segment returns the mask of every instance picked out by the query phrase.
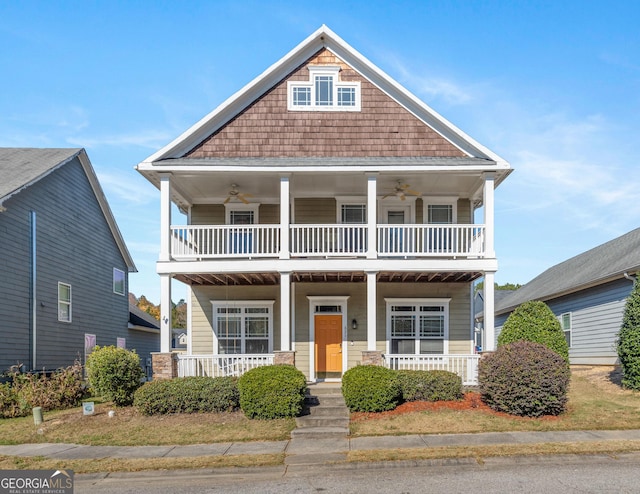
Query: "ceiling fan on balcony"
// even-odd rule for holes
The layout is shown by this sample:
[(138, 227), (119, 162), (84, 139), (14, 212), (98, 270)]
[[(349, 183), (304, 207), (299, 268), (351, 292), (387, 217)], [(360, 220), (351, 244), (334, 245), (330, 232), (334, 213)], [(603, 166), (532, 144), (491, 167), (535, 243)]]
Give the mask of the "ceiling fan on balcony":
[(239, 200), (245, 204), (249, 204), (249, 201), (245, 198), (249, 197), (253, 197), (253, 195), (249, 193), (241, 193), (238, 189), (238, 184), (231, 184), (231, 189), (228, 194), (228, 196), (223, 203), (226, 204), (233, 200)]
[(420, 196), (420, 193), (414, 190), (410, 189), (410, 185), (406, 183), (402, 183), (399, 179), (391, 192), (383, 196), (383, 199), (390, 197), (397, 197), (402, 201), (406, 200), (406, 195), (416, 196)]

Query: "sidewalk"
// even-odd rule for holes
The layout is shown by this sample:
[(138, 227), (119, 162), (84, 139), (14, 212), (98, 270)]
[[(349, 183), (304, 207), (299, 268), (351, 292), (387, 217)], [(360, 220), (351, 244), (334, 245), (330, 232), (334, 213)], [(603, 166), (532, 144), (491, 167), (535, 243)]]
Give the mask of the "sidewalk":
[(0, 455), (19, 456), (40, 456), (56, 459), (145, 458), (169, 458), (203, 456), (220, 456), (287, 453), (287, 464), (309, 465), (346, 460), (346, 456), (349, 451), (366, 450), (384, 450), (406, 448), (424, 448), (450, 446), (475, 446), (484, 445), (581, 442), (617, 440), (640, 440), (640, 430), (616, 430), (614, 431), (582, 431), (479, 433), (463, 434), (422, 435), (358, 437), (339, 439), (296, 439), (282, 441), (222, 443), (178, 446), (93, 446), (52, 443), (46, 443), (0, 446)]

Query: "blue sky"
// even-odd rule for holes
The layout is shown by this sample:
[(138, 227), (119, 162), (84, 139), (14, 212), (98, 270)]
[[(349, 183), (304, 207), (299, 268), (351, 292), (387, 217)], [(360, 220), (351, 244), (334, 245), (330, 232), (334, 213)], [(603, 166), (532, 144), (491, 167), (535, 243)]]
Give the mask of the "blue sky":
[[(159, 193), (132, 168), (139, 162), (165, 145), (283, 56), (324, 23), (357, 50), (450, 121), (512, 164), (516, 171), (496, 190), (496, 246), (500, 267), (496, 282), (526, 283), (546, 268), (640, 226), (640, 168), (637, 163), (640, 123), (640, 1), (430, 1), (348, 1), (298, 2), (274, 1), (0, 1), (0, 147), (85, 147), (139, 271), (130, 276), (130, 291), (159, 302), (159, 280), (154, 271), (159, 245)], [(184, 296), (178, 288), (173, 298)]]

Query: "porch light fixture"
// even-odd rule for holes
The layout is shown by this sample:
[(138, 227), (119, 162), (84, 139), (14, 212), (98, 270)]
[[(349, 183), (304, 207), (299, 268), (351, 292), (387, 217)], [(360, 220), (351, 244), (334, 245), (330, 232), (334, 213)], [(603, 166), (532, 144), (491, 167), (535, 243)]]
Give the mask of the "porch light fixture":
[(353, 319), (351, 325), (352, 329), (357, 329), (357, 320), (355, 319)]

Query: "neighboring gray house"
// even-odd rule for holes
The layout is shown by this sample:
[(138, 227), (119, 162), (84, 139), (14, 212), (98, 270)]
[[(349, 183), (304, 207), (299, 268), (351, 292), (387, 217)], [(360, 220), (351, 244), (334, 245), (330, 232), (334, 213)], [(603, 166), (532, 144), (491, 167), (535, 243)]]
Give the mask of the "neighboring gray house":
[(612, 365), (618, 363), (615, 346), (617, 335), (620, 329), (626, 300), (632, 289), (634, 278), (640, 270), (640, 228), (639, 228), (550, 268), (510, 295), (496, 303), (495, 322), (497, 338), (503, 325), (510, 313), (522, 303), (531, 300), (540, 300), (546, 303), (560, 320), (570, 347), (569, 353), (571, 364)]
[(160, 330), (159, 321), (151, 315), (131, 303), (129, 305), (129, 318), (127, 344), (128, 347), (136, 349), (136, 351), (141, 357), (141, 363), (146, 375), (148, 379), (152, 379), (152, 370), (151, 353), (159, 351), (160, 343)]
[[(72, 364), (76, 360), (82, 361), (95, 345), (117, 345), (133, 348), (141, 344), (129, 329), (128, 273), (137, 271), (84, 149), (0, 148), (0, 287), (0, 331), (3, 341), (0, 351), (0, 374), (16, 364), (22, 364), (26, 370), (49, 370)], [(153, 335), (154, 349), (158, 349), (158, 335)], [(151, 348), (145, 343), (144, 353)]]

